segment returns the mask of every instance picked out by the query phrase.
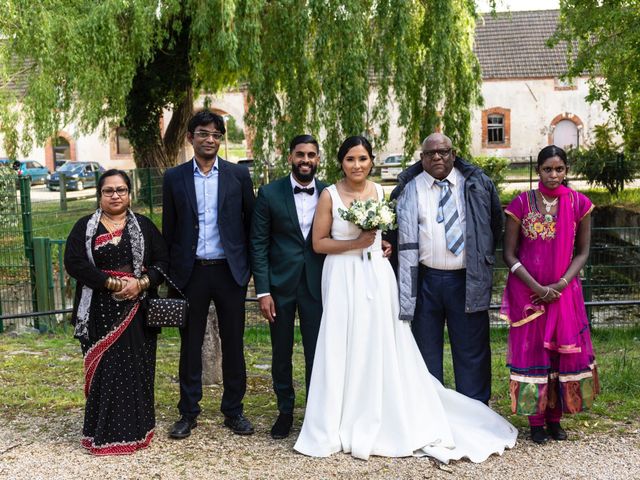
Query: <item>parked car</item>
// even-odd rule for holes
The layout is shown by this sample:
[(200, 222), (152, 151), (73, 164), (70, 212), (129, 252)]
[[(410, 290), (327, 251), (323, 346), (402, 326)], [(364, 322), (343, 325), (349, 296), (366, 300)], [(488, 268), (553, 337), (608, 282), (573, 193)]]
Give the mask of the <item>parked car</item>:
[(72, 161), (68, 159), (55, 159), (54, 162), (54, 170), (57, 171), (61, 167), (68, 162)]
[(242, 158), (237, 161), (237, 165), (242, 165), (246, 166), (249, 170), (251, 176), (253, 177), (253, 167), (254, 159), (250, 158)]
[(80, 162), (68, 161), (55, 172), (50, 175), (47, 180), (47, 189), (52, 190), (60, 190), (60, 174), (65, 174), (65, 188), (68, 190), (76, 190), (80, 191), (88, 187), (96, 187), (96, 172), (100, 173), (104, 172), (104, 168), (100, 166), (98, 162)]
[(22, 176), (29, 176), (31, 180), (32, 185), (37, 183), (44, 184), (49, 173), (49, 170), (38, 162), (31, 160), (26, 160), (12, 161), (8, 159), (0, 159), (1, 164), (10, 164), (18, 174)]
[(419, 160), (416, 159), (412, 159), (406, 162), (403, 168), (402, 163), (404, 159), (403, 155), (399, 153), (395, 153), (386, 157), (380, 166), (381, 180), (396, 180), (398, 175), (405, 169), (409, 166)]
[(402, 162), (404, 158), (402, 154), (391, 154), (385, 158), (381, 165), (381, 180), (396, 180), (397, 176), (401, 173), (402, 169)]

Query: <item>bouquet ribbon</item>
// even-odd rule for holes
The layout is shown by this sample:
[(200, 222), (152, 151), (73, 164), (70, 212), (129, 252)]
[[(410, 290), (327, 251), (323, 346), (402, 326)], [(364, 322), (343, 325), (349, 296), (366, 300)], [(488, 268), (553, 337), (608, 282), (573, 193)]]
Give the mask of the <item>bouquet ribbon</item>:
[(362, 256), (363, 266), (365, 278), (366, 294), (367, 298), (371, 300), (374, 299), (374, 295), (377, 287), (377, 277), (373, 267), (373, 263), (371, 259), (372, 252), (374, 253), (380, 253), (380, 250), (376, 250), (372, 251), (371, 247), (362, 250)]

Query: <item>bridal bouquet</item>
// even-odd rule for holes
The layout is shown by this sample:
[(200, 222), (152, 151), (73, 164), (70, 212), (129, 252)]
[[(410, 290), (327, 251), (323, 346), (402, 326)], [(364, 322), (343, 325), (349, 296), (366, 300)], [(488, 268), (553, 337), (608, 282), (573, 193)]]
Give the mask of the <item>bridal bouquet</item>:
[[(384, 199), (379, 201), (370, 199), (364, 201), (354, 200), (351, 205), (347, 210), (339, 208), (338, 212), (341, 218), (354, 224), (361, 229), (366, 231), (377, 229), (386, 232), (397, 228), (395, 209), (396, 201), (390, 202)], [(371, 252), (367, 251), (368, 258), (371, 259)]]
[(340, 208), (338, 210), (341, 218), (354, 224), (362, 230), (371, 230), (378, 229), (384, 232), (397, 228), (396, 220), (395, 207), (396, 201), (390, 202), (384, 199), (379, 201), (371, 199), (363, 201), (354, 200), (348, 210)]

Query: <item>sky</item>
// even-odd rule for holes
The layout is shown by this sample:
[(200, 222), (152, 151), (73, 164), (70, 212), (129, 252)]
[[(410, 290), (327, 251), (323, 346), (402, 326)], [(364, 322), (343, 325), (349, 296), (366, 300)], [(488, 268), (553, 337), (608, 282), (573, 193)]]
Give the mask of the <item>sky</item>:
[[(513, 11), (534, 10), (559, 9), (559, 0), (497, 0), (497, 11), (506, 11), (508, 10)], [(486, 12), (490, 10), (489, 4), (489, 0), (476, 0), (479, 12)]]

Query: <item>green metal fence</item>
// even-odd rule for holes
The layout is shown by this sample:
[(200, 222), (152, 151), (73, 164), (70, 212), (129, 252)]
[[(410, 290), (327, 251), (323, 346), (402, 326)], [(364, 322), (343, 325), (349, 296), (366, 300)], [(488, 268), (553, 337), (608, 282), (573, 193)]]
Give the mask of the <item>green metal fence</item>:
[[(71, 308), (75, 284), (64, 272), (63, 261), (65, 241), (72, 227), (78, 219), (93, 212), (98, 204), (94, 188), (79, 192), (50, 192), (44, 187), (31, 187), (28, 177), (3, 182), (0, 174), (0, 332), (20, 326), (31, 327), (44, 331), (56, 327), (65, 327), (68, 314), (58, 313)], [(583, 271), (583, 285), (592, 323), (597, 326), (628, 326), (640, 323), (640, 227), (593, 228), (591, 253), (588, 264)], [(133, 210), (151, 217), (159, 226), (162, 212), (162, 171), (150, 169), (131, 171)], [(498, 319), (497, 311), (507, 271), (502, 263), (500, 250), (494, 280), (492, 319), (493, 325), (505, 325)], [(255, 301), (247, 304), (247, 323), (262, 322)], [(33, 312), (52, 312), (34, 317)]]

